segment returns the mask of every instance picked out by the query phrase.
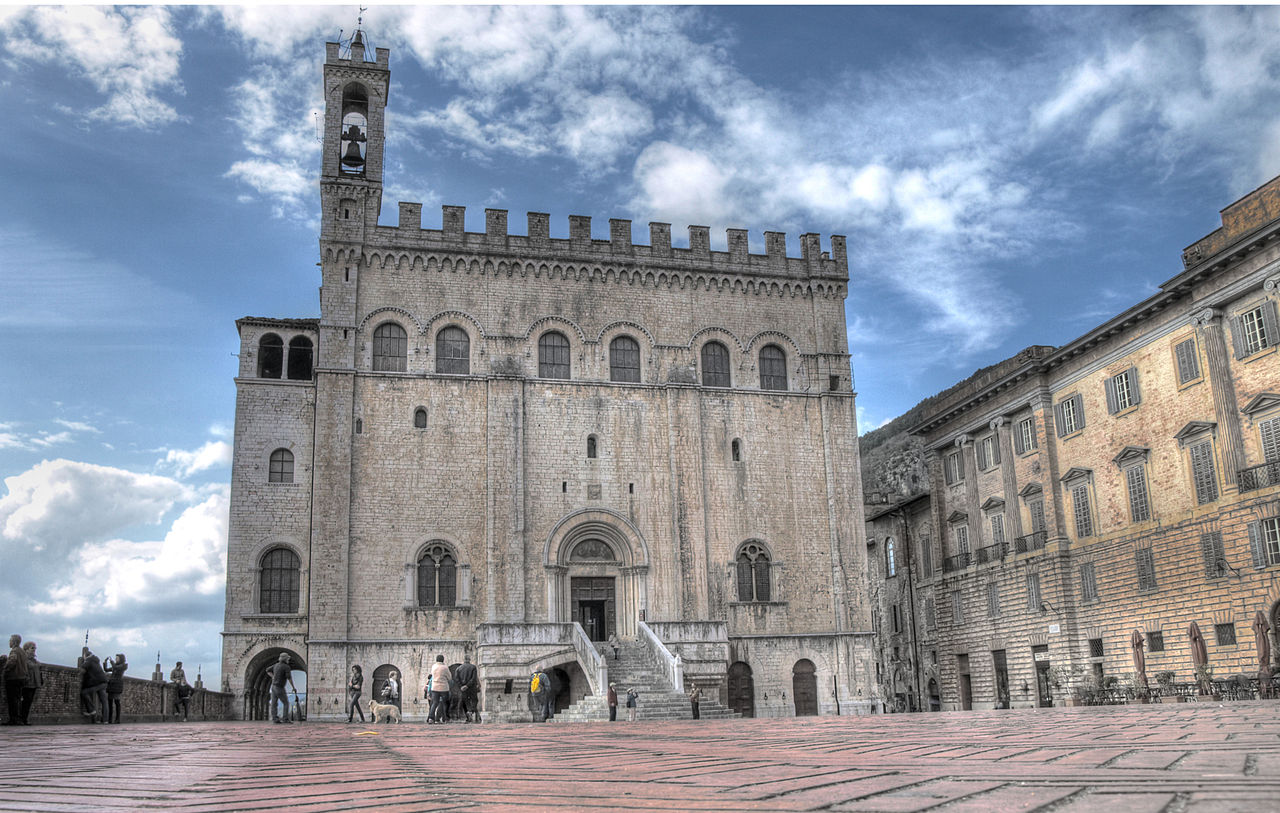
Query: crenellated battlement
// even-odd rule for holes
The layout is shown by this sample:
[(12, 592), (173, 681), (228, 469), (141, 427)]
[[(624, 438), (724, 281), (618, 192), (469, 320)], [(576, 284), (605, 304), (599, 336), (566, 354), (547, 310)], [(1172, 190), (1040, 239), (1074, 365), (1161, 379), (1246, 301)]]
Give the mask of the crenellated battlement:
[(422, 228), (422, 203), (399, 202), (399, 225), (378, 228), (379, 237), (406, 248), (507, 254), (526, 256), (554, 255), (558, 257), (635, 263), (736, 274), (848, 280), (846, 237), (831, 234), (828, 252), (822, 250), (820, 235), (811, 232), (800, 235), (801, 257), (787, 257), (785, 232), (765, 232), (765, 254), (750, 254), (747, 229), (727, 229), (727, 251), (711, 250), (709, 226), (689, 225), (689, 248), (672, 246), (670, 223), (650, 222), (648, 246), (632, 242), (632, 220), (610, 218), (609, 239), (593, 239), (590, 216), (569, 215), (569, 237), (551, 238), (549, 213), (528, 212), (526, 234), (511, 234), (507, 209), (485, 209), (485, 232), (466, 232), (464, 206), (443, 205), (440, 230)]

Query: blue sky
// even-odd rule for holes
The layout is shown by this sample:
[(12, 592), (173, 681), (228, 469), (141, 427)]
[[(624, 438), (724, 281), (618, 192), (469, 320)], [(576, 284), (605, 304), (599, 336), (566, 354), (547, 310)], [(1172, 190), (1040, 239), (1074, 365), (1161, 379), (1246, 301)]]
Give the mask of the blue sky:
[[(568, 214), (593, 215), (596, 237), (607, 237), (608, 217), (630, 218), (642, 243), (650, 220), (671, 222), (678, 243), (688, 224), (709, 225), (720, 249), (726, 227), (749, 228), (753, 252), (762, 252), (764, 230), (786, 231), (793, 256), (803, 231), (848, 235), (851, 279), (847, 315), (863, 432), (1026, 344), (1060, 344), (1147, 296), (1180, 269), (1180, 250), (1219, 225), (1218, 210), (1280, 172), (1280, 9), (1272, 7), (422, 7), (373, 8), (364, 19), (371, 44), (393, 49), (384, 223), (394, 223), (398, 199), (424, 203), (424, 225), (438, 228), (440, 204), (467, 205), (469, 229), (483, 230), (483, 208), (551, 212), (553, 235), (566, 235)], [(317, 114), (324, 41), (353, 26), (353, 7), (0, 7), (0, 99), (6, 111), (7, 194), (0, 196), (0, 340), (4, 344), (0, 426), (0, 559), (3, 624), (38, 640), (47, 662), (73, 662), (86, 628), (100, 653), (124, 650), (145, 675), (158, 648), (167, 669), (179, 658), (217, 682), (238, 316), (317, 316)]]

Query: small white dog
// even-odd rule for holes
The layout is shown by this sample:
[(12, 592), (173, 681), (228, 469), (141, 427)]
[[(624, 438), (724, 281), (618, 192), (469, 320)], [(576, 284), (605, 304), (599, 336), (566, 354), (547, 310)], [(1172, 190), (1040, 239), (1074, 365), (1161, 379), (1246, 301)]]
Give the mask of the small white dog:
[(382, 704), (370, 698), (369, 705), (370, 714), (373, 722), (376, 723), (385, 721), (399, 723), (401, 722), (401, 712), (399, 708), (392, 704)]

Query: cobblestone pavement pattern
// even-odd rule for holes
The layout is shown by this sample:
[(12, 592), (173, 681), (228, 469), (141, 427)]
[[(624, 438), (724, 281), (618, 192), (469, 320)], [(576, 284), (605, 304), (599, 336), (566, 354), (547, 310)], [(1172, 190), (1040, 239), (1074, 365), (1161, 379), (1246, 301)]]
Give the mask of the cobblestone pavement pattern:
[(810, 811), (1151, 811), (1280, 811), (1280, 703), (1253, 703), (1132, 706), (876, 717), (525, 725), (382, 726), (377, 728), (319, 723), (284, 726), (256, 723), (137, 724), (117, 727), (61, 726), (0, 729), (0, 810), (41, 811), (443, 811)]

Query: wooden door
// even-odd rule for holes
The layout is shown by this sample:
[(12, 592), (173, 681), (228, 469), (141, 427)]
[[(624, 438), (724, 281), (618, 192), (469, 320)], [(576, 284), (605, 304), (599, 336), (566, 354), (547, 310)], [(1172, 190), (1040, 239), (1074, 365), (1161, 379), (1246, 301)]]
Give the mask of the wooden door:
[(754, 717), (754, 690), (752, 670), (748, 664), (739, 661), (731, 665), (728, 671), (728, 688), (727, 695), (730, 708), (743, 717)]
[(815, 668), (813, 663), (805, 658), (796, 663), (793, 669), (793, 694), (796, 716), (814, 716), (818, 714), (817, 694)]

